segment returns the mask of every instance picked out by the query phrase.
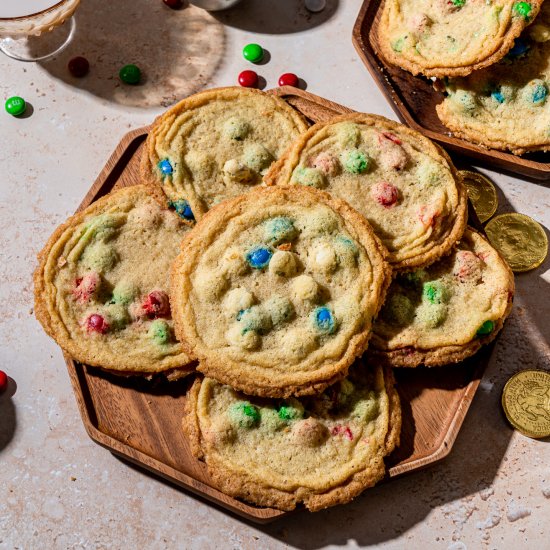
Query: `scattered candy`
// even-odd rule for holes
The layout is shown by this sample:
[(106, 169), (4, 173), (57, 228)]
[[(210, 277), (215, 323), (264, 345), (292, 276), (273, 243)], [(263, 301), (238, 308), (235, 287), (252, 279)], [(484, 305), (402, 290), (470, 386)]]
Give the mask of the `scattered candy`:
[(256, 72), (249, 70), (245, 70), (240, 73), (238, 77), (238, 82), (241, 86), (246, 87), (255, 88), (258, 84), (258, 76)]
[(267, 248), (260, 246), (255, 248), (246, 254), (246, 259), (250, 266), (256, 269), (262, 269), (268, 265), (270, 261), (272, 256), (272, 252)]
[(125, 84), (135, 85), (139, 83), (141, 79), (141, 71), (135, 64), (129, 64), (122, 67), (119, 72), (119, 76), (122, 82), (127, 83)]
[(5, 372), (0, 370), (0, 393), (2, 393), (7, 388), (8, 382), (8, 378)]
[(142, 308), (149, 318), (166, 317), (170, 315), (170, 304), (168, 295), (163, 291), (152, 291), (147, 297), (143, 303)]
[(278, 82), (279, 86), (289, 86), (298, 87), (299, 85), (299, 80), (297, 76), (293, 73), (283, 73), (279, 78)]
[(262, 47), (258, 44), (254, 43), (251, 43), (246, 45), (243, 49), (242, 53), (244, 58), (248, 61), (253, 63), (257, 63), (261, 62), (264, 56), (264, 51)]
[(256, 426), (259, 422), (261, 417), (258, 408), (247, 402), (240, 402), (233, 405), (229, 410), (229, 416), (232, 423), (238, 427), (251, 428)]
[(162, 345), (170, 342), (171, 338), (171, 334), (170, 327), (167, 322), (163, 320), (157, 319), (152, 322), (149, 329), (148, 334), (157, 344)]
[(10, 114), (14, 116), (20, 116), (25, 112), (26, 108), (26, 103), (24, 99), (18, 96), (14, 96), (6, 100), (5, 106), (5, 110)]
[(498, 90), (491, 93), (492, 98), (496, 100), (498, 103), (502, 104), (505, 100), (504, 96), (503, 95), (500, 90)]
[(158, 166), (163, 175), (171, 175), (173, 172), (173, 168), (169, 160), (167, 159), (162, 159), (158, 164)]
[(109, 329), (109, 325), (103, 316), (96, 314), (92, 314), (87, 318), (86, 323), (86, 327), (89, 332), (96, 332), (100, 334), (105, 334)]
[(181, 0), (163, 0), (163, 3), (168, 7), (174, 10), (178, 10), (182, 8), (183, 6), (183, 1)]
[(319, 12), (324, 10), (326, 6), (326, 0), (305, 0), (305, 6), (308, 11), (315, 13)]
[(68, 63), (68, 69), (72, 76), (77, 78), (81, 78), (85, 76), (89, 71), (89, 63), (87, 59), (81, 56), (78, 56), (71, 59)]
[(100, 276), (96, 273), (89, 273), (80, 278), (76, 279), (75, 283), (75, 287), (72, 293), (75, 300), (80, 303), (84, 303), (88, 302), (91, 297), (96, 291), (100, 283)]

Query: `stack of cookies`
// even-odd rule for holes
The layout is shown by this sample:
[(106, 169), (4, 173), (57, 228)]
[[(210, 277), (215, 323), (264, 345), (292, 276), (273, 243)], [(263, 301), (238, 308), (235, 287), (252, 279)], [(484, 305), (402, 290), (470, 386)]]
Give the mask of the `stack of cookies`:
[(309, 128), (304, 118), (278, 97), (253, 90), (229, 88), (203, 92), (184, 100), (156, 120), (145, 144), (141, 166), (143, 184), (110, 193), (57, 229), (41, 253), (35, 276), (36, 315), (48, 333), (76, 360), (121, 375), (151, 378), (161, 373), (170, 380), (198, 372), (185, 401), (183, 427), (194, 455), (205, 461), (214, 484), (228, 494), (259, 505), (291, 510), (301, 502), (312, 511), (348, 501), (385, 476), (384, 460), (399, 442), (401, 411), (391, 367), (439, 366), (463, 360), (495, 337), (510, 310), (515, 285), (509, 267), (481, 235), (467, 226), (467, 201), (463, 182), (446, 154), (422, 135), (377, 115), (349, 114)]
[(385, 0), (378, 32), (378, 41), (382, 57), (389, 63), (400, 67), (416, 75), (420, 74), (434, 79), (436, 89), (445, 91), (445, 99), (437, 108), (438, 117), (457, 136), (487, 147), (509, 151), (519, 155), (532, 151), (548, 151), (550, 147), (550, 104), (547, 100), (550, 84), (550, 5), (537, 0), (527, 2), (512, 0), (495, 0), (484, 2), (468, 0)]

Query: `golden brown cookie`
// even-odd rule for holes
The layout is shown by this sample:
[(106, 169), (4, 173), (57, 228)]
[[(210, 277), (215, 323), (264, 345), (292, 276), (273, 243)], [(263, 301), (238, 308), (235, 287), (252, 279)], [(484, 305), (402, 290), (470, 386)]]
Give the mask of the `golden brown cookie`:
[(161, 371), (172, 380), (192, 371), (189, 357), (175, 338), (168, 295), (170, 266), (179, 251), (181, 241), (190, 228), (174, 214), (160, 207), (141, 184), (113, 192), (95, 202), (83, 211), (71, 217), (55, 231), (39, 255), (39, 265), (34, 275), (35, 291), (35, 314), (47, 333), (75, 360), (120, 374), (150, 376)]
[(550, 151), (550, 102), (548, 98), (550, 82), (550, 4), (544, 4), (534, 24), (530, 26), (516, 42), (514, 47), (502, 61), (464, 78), (445, 80), (446, 99), (436, 107), (439, 118), (457, 136), (487, 147), (510, 151), (518, 155), (533, 151)]
[(199, 370), (208, 376), (252, 395), (279, 397), (317, 393), (346, 375), (349, 366), (367, 347), (372, 321), (381, 306), (391, 276), (384, 249), (365, 220), (346, 203), (318, 190), (298, 187), (257, 189), (214, 208), (187, 235), (172, 270), (171, 301), (177, 334), (187, 352), (200, 360)]
[(467, 195), (464, 185), (446, 153), (420, 134), (402, 125), (379, 116), (356, 113), (337, 117), (329, 121), (315, 125), (297, 139), (281, 159), (272, 166), (265, 179), (268, 185), (298, 185), (320, 188), (348, 202), (370, 222), (375, 232), (389, 251), (391, 267), (401, 270), (430, 264), (449, 251), (460, 238), (466, 225), (467, 209)]
[(495, 249), (475, 230), (468, 228), (460, 242), (450, 255), (424, 269), (398, 276), (391, 285), (386, 302), (375, 323), (368, 355), (377, 364), (381, 362), (394, 366), (415, 367), (421, 364), (428, 366), (438, 366), (461, 361), (472, 355), (495, 338), (511, 310), (514, 291), (514, 277), (508, 265)]
[(239, 87), (231, 87), (208, 90), (191, 96), (183, 100), (156, 119), (147, 138), (141, 162), (141, 175), (161, 204), (188, 210), (188, 218), (192, 219), (193, 215), (198, 219), (215, 204), (247, 192), (255, 186), (261, 183), (262, 177), (273, 161), (279, 158), (290, 143), (308, 128), (303, 116), (277, 96), (252, 89)]
[(301, 502), (312, 511), (348, 502), (385, 476), (384, 458), (398, 445), (401, 426), (401, 409), (391, 370), (378, 367), (367, 367), (359, 361), (350, 371), (349, 376), (317, 396), (284, 401), (249, 397), (211, 379), (196, 380), (187, 397), (183, 428), (189, 440), (193, 454), (205, 461), (214, 483), (225, 493), (257, 505), (292, 510)]
[(507, 54), (524, 28), (534, 20), (542, 4), (542, 0), (532, 0), (528, 2), (519, 2), (515, 0), (490, 0), (486, 2), (478, 0), (385, 0), (377, 35), (377, 41), (383, 57), (390, 63), (398, 66), (414, 74), (422, 74), (429, 77), (451, 77), (464, 76), (497, 62)]

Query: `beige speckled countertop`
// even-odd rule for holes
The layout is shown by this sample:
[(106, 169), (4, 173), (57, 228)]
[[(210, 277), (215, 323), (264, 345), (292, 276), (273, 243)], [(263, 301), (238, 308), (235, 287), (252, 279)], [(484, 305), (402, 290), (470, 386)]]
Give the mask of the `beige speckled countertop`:
[[(281, 72), (294, 71), (306, 81), (310, 91), (354, 108), (396, 118), (352, 48), (351, 29), (361, 3), (357, 0), (329, 0), (326, 11), (313, 17), (303, 9), (301, 0), (245, 0), (238, 9), (213, 17), (195, 8), (172, 12), (158, 0), (82, 0), (75, 42), (60, 58), (38, 64), (19, 63), (0, 55), (0, 97), (22, 95), (33, 105), (33, 115), (19, 120), (0, 112), (0, 296), (2, 304), (0, 366), (11, 378), (9, 390), (0, 397), (0, 548), (150, 548), (353, 548), (357, 547), (453, 549), (502, 548), (550, 548), (548, 519), (550, 508), (550, 441), (533, 441), (509, 429), (499, 405), (501, 389), (512, 372), (527, 367), (550, 368), (550, 260), (530, 273), (518, 276), (515, 306), (450, 456), (439, 465), (369, 490), (352, 504), (314, 514), (301, 512), (264, 527), (253, 526), (125, 464), (89, 439), (83, 428), (59, 347), (45, 335), (32, 315), (32, 275), (36, 254), (54, 228), (74, 211), (123, 134), (145, 124), (175, 99), (202, 87), (234, 84), (238, 73), (247, 67), (239, 52), (246, 42), (257, 41), (270, 51), (271, 60), (257, 69), (272, 88)], [(500, 212), (521, 211), (550, 228), (550, 187), (486, 171), (499, 186)], [(115, 72), (128, 61), (140, 64), (147, 74), (146, 85), (133, 88), (120, 86)], [(85, 54), (93, 66), (88, 78), (73, 80), (65, 70), (67, 57)]]

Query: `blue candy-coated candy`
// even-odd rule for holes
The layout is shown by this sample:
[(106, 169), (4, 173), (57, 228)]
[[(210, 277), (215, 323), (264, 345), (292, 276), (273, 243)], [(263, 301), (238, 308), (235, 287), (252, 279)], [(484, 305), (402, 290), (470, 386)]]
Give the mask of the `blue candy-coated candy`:
[(331, 334), (335, 332), (336, 328), (336, 324), (332, 313), (330, 309), (326, 307), (319, 307), (314, 310), (313, 314), (313, 318), (316, 328), (321, 332), (325, 334)]
[(182, 218), (189, 221), (195, 221), (194, 215), (191, 208), (189, 204), (186, 200), (179, 200), (177, 201), (169, 201), (168, 206), (174, 208), (175, 212)]
[(547, 96), (548, 92), (548, 91), (545, 85), (541, 84), (537, 84), (535, 87), (532, 98), (534, 104), (535, 103), (539, 103), (545, 100)]
[(503, 95), (500, 91), (495, 91), (491, 93), (492, 98), (496, 100), (497, 102), (501, 104), (504, 103), (505, 99)]
[(256, 269), (262, 269), (268, 265), (272, 257), (272, 253), (270, 249), (263, 246), (258, 246), (250, 250), (246, 255), (246, 259), (250, 266)]
[(509, 51), (507, 55), (509, 57), (518, 57), (525, 54), (531, 47), (521, 38), (517, 38), (514, 43), (514, 45)]
[(171, 175), (173, 172), (173, 168), (169, 160), (167, 159), (162, 159), (158, 164), (158, 166), (161, 172), (165, 175)]

